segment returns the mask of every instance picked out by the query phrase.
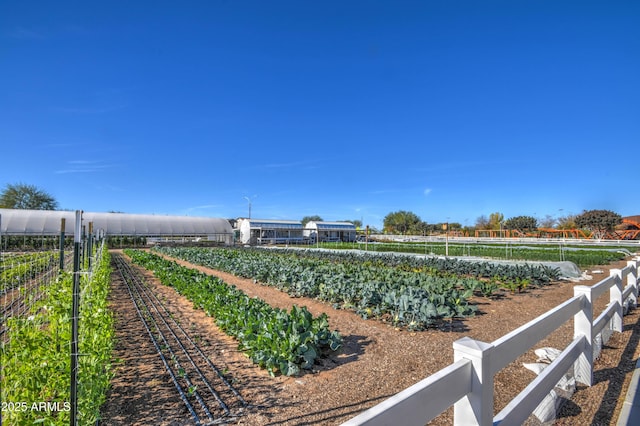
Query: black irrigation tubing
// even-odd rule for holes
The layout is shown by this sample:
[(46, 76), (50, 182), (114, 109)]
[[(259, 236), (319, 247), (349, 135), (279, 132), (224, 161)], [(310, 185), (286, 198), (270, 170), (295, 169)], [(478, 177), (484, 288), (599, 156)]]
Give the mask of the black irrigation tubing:
[[(173, 336), (177, 343), (188, 358), (191, 364), (197, 371), (201, 379), (214, 397), (224, 412), (226, 416), (231, 415), (231, 411), (214, 388), (201, 370), (194, 362), (188, 354), (187, 350), (173, 330), (175, 328), (177, 328), (206, 363), (216, 374), (225, 385), (236, 397), (243, 407), (247, 407), (247, 404), (237, 391), (226, 379), (220, 371), (210, 360), (195, 343), (175, 319), (155, 293), (147, 290), (145, 286), (137, 284), (147, 298), (155, 300), (155, 302), (151, 301), (153, 307), (165, 325)], [(165, 319), (166, 317), (170, 318), (173, 325), (170, 326)], [(131, 272), (137, 281), (139, 280), (138, 276), (135, 272)], [(158, 311), (157, 306), (160, 306), (166, 315)], [(130, 266), (127, 263), (126, 267), (131, 270)], [(227, 421), (231, 419), (227, 416)]]
[[(175, 320), (164, 304), (157, 296), (154, 292), (149, 292), (143, 287), (142, 287), (147, 297), (152, 297), (156, 302), (154, 306), (160, 306), (162, 309), (171, 320), (176, 328), (178, 329), (191, 345), (194, 349), (203, 359), (210, 368), (216, 373), (218, 377), (237, 398), (243, 407), (247, 407), (248, 404), (239, 393), (224, 376), (221, 372), (202, 351), (200, 348), (186, 332), (182, 326)], [(231, 415), (231, 412), (227, 405), (222, 399), (217, 391), (212, 388), (208, 380), (204, 382), (227, 415)], [(198, 367), (194, 365), (194, 367), (200, 371)], [(164, 322), (164, 316), (161, 317)], [(174, 338), (179, 339), (176, 337), (174, 333)], [(182, 346), (182, 343), (178, 342)]]
[[(197, 391), (193, 393), (207, 415), (213, 422), (209, 424), (226, 422), (236, 419), (232, 415), (228, 406), (211, 384), (202, 371), (196, 364), (193, 358), (174, 330), (177, 328), (184, 337), (223, 383), (228, 390), (233, 393), (243, 408), (249, 406), (238, 392), (228, 381), (220, 371), (202, 351), (175, 319), (155, 293), (148, 290), (136, 271), (119, 255), (113, 255), (117, 260), (117, 264), (124, 278), (123, 270), (131, 281), (125, 280), (128, 286), (133, 286), (141, 303), (143, 303), (151, 320), (155, 323), (155, 328), (164, 342), (164, 347), (171, 353), (171, 357), (190, 387), (194, 386), (180, 365), (175, 354), (160, 329), (149, 307), (152, 307), (158, 317), (162, 321), (188, 361), (197, 373), (196, 378), (204, 383), (225, 414), (215, 422), (209, 410)], [(166, 317), (171, 319), (171, 325), (167, 322)], [(158, 306), (162, 309), (163, 313), (159, 311)], [(158, 344), (156, 348), (160, 352)], [(174, 382), (178, 388), (178, 383)], [(183, 388), (179, 387), (179, 391)]]
[(185, 393), (178, 381), (177, 378), (163, 353), (146, 320), (142, 312), (139, 307), (135, 297), (131, 289), (131, 286), (122, 267), (123, 260), (114, 255), (114, 259), (117, 259), (117, 263), (120, 274), (127, 286), (127, 289), (134, 304), (134, 306), (156, 349), (167, 371), (171, 377), (174, 384), (179, 393), (180, 397), (185, 404), (188, 410), (194, 419), (196, 425), (201, 425), (199, 417), (191, 403), (189, 402)]
[[(133, 275), (129, 269), (128, 273), (138, 297), (143, 304), (149, 316), (167, 349), (171, 354), (171, 358), (179, 372), (181, 377), (185, 380), (190, 390), (195, 389), (193, 383), (184, 369), (181, 365), (175, 353), (169, 344), (165, 336), (160, 329), (159, 325), (152, 313), (150, 307), (154, 309), (156, 313), (179, 347), (202, 381), (211, 389), (212, 389), (201, 370), (196, 366), (194, 361), (182, 343), (166, 321), (153, 302), (146, 293), (142, 285), (134, 274)], [(197, 391), (191, 392), (200, 404), (208, 418), (213, 421), (214, 418), (205, 402)], [(143, 295), (147, 297), (147, 301), (144, 300)]]

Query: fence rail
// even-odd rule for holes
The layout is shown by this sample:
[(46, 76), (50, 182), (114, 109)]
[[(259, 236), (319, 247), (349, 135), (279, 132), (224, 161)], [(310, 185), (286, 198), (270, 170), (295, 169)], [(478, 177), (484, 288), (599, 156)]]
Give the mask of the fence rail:
[[(622, 332), (622, 317), (625, 310), (637, 307), (640, 257), (636, 257), (621, 269), (611, 269), (610, 276), (591, 286), (575, 286), (572, 298), (495, 341), (488, 343), (465, 337), (453, 343), (454, 363), (344, 423), (343, 426), (365, 425), (370, 426), (395, 425), (422, 426), (453, 405), (455, 425), (502, 425), (521, 424), (530, 416), (564, 376), (573, 369), (576, 381), (591, 386), (593, 382), (593, 363), (612, 332)], [(574, 338), (553, 362), (546, 368), (518, 395), (494, 417), (493, 412), (494, 391), (493, 380), (495, 374), (572, 318), (574, 323)], [(594, 320), (594, 302), (609, 291), (609, 304)]]

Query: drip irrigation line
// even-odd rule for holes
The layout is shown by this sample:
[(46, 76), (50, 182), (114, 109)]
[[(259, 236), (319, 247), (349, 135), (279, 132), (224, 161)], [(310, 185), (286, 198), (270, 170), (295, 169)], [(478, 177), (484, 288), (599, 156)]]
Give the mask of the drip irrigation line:
[(120, 259), (116, 259), (117, 261), (119, 272), (124, 281), (127, 285), (127, 289), (134, 304), (134, 306), (145, 328), (151, 339), (153, 344), (173, 382), (183, 402), (194, 419), (197, 426), (201, 425), (200, 419), (193, 406), (189, 401), (182, 387), (179, 383), (176, 376), (163, 353), (144, 316), (138, 305), (138, 303), (133, 293), (129, 282), (123, 270), (120, 266), (124, 261)]
[[(173, 336), (180, 348), (187, 354), (188, 352), (171, 327), (167, 323), (164, 316), (158, 311), (157, 306), (159, 305), (171, 320), (176, 328), (178, 329), (196, 351), (202, 357), (209, 367), (213, 369), (219, 377), (240, 400), (244, 407), (246, 403), (241, 397), (237, 391), (233, 388), (231, 386), (218, 369), (213, 365), (209, 359), (193, 341), (170, 313), (162, 302), (153, 292), (149, 292), (142, 286), (143, 293), (149, 298), (153, 298), (157, 301), (152, 305)], [(201, 370), (193, 361), (191, 357), (188, 355), (192, 365), (201, 376), (202, 379), (205, 384), (227, 415), (231, 414), (227, 405), (222, 399), (217, 391), (212, 386), (209, 381)]]
[[(178, 376), (185, 380), (190, 389), (189, 394), (196, 398), (207, 417), (212, 421), (206, 424), (222, 424), (236, 419), (229, 407), (198, 365), (181, 339), (174, 330), (179, 330), (179, 332), (223, 384), (226, 389), (231, 392), (243, 408), (249, 407), (247, 403), (237, 391), (188, 334), (154, 292), (148, 288), (141, 277), (120, 254), (114, 254), (113, 258), (123, 279), (127, 285), (129, 293), (140, 316), (158, 351), (163, 359), (165, 366), (169, 371), (183, 401), (191, 407), (190, 411), (192, 415), (197, 415), (193, 406), (186, 398), (184, 388), (179, 384)], [(165, 336), (168, 331), (162, 331), (160, 322), (164, 325), (163, 329), (168, 330), (183, 356), (195, 371), (194, 378), (205, 385), (224, 413), (220, 419), (214, 419), (209, 408), (194, 385)], [(163, 352), (163, 348), (167, 352), (179, 373), (176, 375)], [(154, 328), (164, 345), (160, 345), (150, 328)], [(145, 310), (144, 315), (140, 307)], [(167, 316), (170, 320), (171, 324), (167, 321)], [(154, 324), (149, 326), (150, 321)], [(144, 316), (148, 316), (148, 320)]]
[(202, 398), (185, 370), (180, 363), (176, 354), (167, 340), (164, 333), (161, 331), (158, 323), (151, 311), (150, 306), (154, 309), (170, 333), (173, 334), (174, 339), (183, 352), (187, 359), (196, 370), (201, 380), (207, 384), (203, 374), (197, 367), (173, 331), (157, 309), (152, 302), (147, 303), (142, 296), (141, 291), (142, 284), (140, 284), (130, 269), (127, 268), (131, 279), (130, 283), (135, 291), (147, 314), (149, 319), (152, 323), (160, 338), (162, 339), (164, 346), (169, 352), (180, 377), (185, 380), (189, 390), (189, 394), (194, 396), (202, 408), (208, 418), (213, 422), (214, 418), (207, 405)]

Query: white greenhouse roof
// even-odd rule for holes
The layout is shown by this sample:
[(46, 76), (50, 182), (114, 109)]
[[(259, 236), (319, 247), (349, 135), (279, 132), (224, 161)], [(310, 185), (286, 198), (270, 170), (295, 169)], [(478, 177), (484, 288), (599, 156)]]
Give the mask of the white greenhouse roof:
[(302, 224), (300, 221), (288, 220), (282, 220), (260, 219), (250, 219), (250, 228), (280, 229), (302, 229)]
[[(103, 213), (83, 212), (83, 227), (92, 221), (94, 231), (103, 230), (108, 235), (163, 236), (198, 236), (222, 234), (232, 234), (233, 230), (228, 220), (221, 218), (152, 215), (144, 214)], [(67, 211), (0, 209), (0, 232), (4, 235), (56, 235), (60, 233), (61, 219), (65, 217), (65, 234), (73, 235), (75, 227), (75, 211)]]
[(316, 229), (327, 230), (351, 230), (355, 231), (356, 229), (355, 225), (350, 222), (340, 222), (318, 221), (310, 221), (307, 225), (307, 227), (315, 227)]

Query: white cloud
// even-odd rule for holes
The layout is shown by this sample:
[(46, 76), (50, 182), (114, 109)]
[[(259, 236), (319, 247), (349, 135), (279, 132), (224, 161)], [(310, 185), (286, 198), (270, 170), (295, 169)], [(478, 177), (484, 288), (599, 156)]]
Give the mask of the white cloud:
[(103, 164), (99, 161), (83, 160), (72, 160), (67, 162), (68, 168), (60, 170), (57, 170), (53, 173), (58, 174), (81, 173), (90, 173), (102, 171), (111, 168), (115, 167), (115, 165), (109, 164)]
[(427, 196), (432, 192), (432, 189), (430, 188), (426, 188), (424, 191), (424, 195)]
[(120, 104), (122, 105), (117, 105), (98, 107), (53, 107), (54, 111), (71, 114), (102, 114), (111, 112), (119, 110), (126, 108), (126, 105)]

